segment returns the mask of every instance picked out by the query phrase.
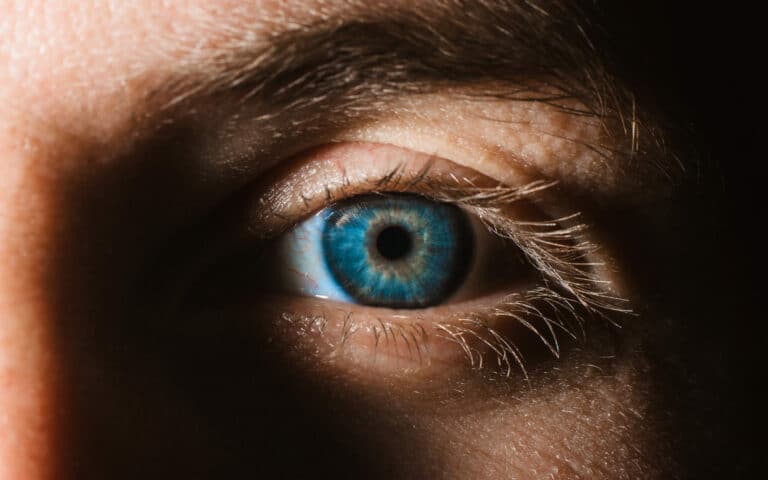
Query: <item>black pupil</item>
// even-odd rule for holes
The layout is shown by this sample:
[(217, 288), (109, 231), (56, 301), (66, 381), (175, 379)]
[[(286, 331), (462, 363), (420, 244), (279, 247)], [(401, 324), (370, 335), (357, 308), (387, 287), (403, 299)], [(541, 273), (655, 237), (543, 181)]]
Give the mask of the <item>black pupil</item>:
[(385, 228), (380, 232), (376, 240), (377, 249), (381, 256), (389, 260), (397, 260), (406, 256), (410, 251), (412, 247), (412, 241), (411, 234), (401, 226), (394, 225)]

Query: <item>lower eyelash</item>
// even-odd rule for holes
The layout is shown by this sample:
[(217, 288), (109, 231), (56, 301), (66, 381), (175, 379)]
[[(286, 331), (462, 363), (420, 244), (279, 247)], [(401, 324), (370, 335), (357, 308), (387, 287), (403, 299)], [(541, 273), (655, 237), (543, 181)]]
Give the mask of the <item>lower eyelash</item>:
[[(477, 370), (490, 369), (506, 377), (511, 377), (516, 370), (528, 381), (525, 356), (523, 351), (506, 331), (510, 329), (510, 321), (516, 323), (535, 335), (556, 359), (560, 357), (561, 349), (559, 334), (564, 334), (573, 339), (586, 338), (585, 321), (593, 312), (579, 302), (567, 298), (561, 293), (546, 287), (539, 287), (528, 291), (510, 294), (485, 311), (456, 315), (444, 321), (431, 323), (431, 328), (425, 328), (422, 321), (388, 321), (377, 319), (377, 325), (362, 330), (352, 314), (348, 312), (337, 333), (329, 338), (338, 338), (338, 343), (332, 346), (335, 354), (342, 353), (348, 341), (355, 335), (368, 334), (374, 337), (373, 363), (376, 363), (376, 354), (379, 348), (392, 349), (396, 355), (405, 355), (408, 360), (423, 364), (429, 361), (431, 336), (453, 342), (464, 354), (470, 368)], [(285, 313), (281, 319), (301, 334), (311, 332), (325, 334), (329, 322), (324, 315), (309, 316)]]
[(527, 292), (510, 294), (489, 311), (450, 322), (441, 322), (436, 324), (436, 328), (461, 347), (471, 366), (480, 369), (487, 363), (486, 357), (489, 353), (494, 357), (492, 363), (504, 375), (509, 377), (516, 366), (527, 380), (524, 354), (517, 344), (493, 325), (503, 321), (511, 320), (533, 333), (546, 347), (555, 358), (560, 358), (560, 343), (557, 331), (564, 333), (574, 339), (578, 338), (577, 331), (584, 337), (584, 311), (579, 304), (575, 304), (558, 292), (545, 287), (541, 287)]

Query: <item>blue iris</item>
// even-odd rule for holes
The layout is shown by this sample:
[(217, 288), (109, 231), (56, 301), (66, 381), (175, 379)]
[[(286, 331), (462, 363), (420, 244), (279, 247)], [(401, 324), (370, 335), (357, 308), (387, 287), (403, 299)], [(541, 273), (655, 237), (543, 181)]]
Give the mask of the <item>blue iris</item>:
[(390, 194), (385, 196), (364, 196), (341, 202), (326, 210), (322, 235), (322, 251), (326, 265), (334, 280), (348, 296), (359, 303), (392, 308), (418, 308), (438, 304), (455, 291), (466, 275), (472, 254), (472, 231), (465, 213), (453, 205), (431, 201), (419, 196)]
[(300, 224), (281, 238), (278, 256), (281, 266), (281, 284), (290, 291), (310, 296), (390, 308), (420, 308), (439, 304), (457, 290), (467, 275), (473, 255), (474, 235), (467, 215), (455, 206), (409, 194), (360, 195), (333, 205)]

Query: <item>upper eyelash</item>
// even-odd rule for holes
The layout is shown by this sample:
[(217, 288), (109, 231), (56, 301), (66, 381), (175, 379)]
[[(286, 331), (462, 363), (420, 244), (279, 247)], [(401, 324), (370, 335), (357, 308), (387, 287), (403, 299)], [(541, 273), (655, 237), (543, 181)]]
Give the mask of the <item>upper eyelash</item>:
[[(510, 294), (487, 311), (460, 315), (434, 324), (435, 333), (457, 344), (465, 353), (471, 367), (481, 369), (492, 363), (503, 376), (511, 376), (515, 366), (528, 379), (523, 352), (514, 342), (491, 325), (501, 317), (515, 321), (536, 335), (557, 359), (562, 349), (558, 331), (572, 338), (586, 339), (585, 324), (588, 318), (597, 318), (620, 327), (619, 317), (634, 314), (628, 300), (611, 292), (607, 281), (601, 279), (595, 269), (603, 263), (584, 261), (599, 249), (584, 236), (588, 225), (574, 221), (581, 217), (579, 213), (547, 221), (519, 221), (504, 215), (501, 210), (519, 201), (528, 200), (557, 185), (556, 181), (536, 180), (517, 187), (500, 184), (488, 187), (478, 186), (469, 178), (450, 175), (451, 184), (432, 178), (429, 173), (432, 161), (414, 176), (406, 180), (403, 174), (404, 165), (400, 165), (383, 176), (368, 180), (371, 194), (415, 190), (421, 195), (437, 201), (455, 204), (476, 215), (491, 233), (514, 243), (541, 275), (542, 285), (529, 291)], [(400, 342), (420, 361), (430, 342), (427, 330), (411, 331), (414, 325), (379, 320), (382, 329), (372, 328), (377, 349), (381, 335), (386, 335), (386, 344), (395, 349)], [(354, 333), (349, 312), (342, 326), (341, 348)], [(327, 191), (329, 203), (349, 195), (342, 186), (337, 192)], [(288, 315), (283, 319), (316, 325), (319, 319)], [(484, 358), (490, 352), (494, 359)], [(326, 323), (321, 317), (324, 330)]]
[[(481, 349), (473, 349), (469, 343), (473, 338), (487, 346), (496, 357), (496, 363), (509, 377), (514, 362), (526, 378), (528, 377), (522, 351), (509, 339), (505, 338), (489, 325), (492, 317), (504, 316), (514, 320), (535, 334), (556, 358), (560, 356), (560, 343), (556, 332), (561, 331), (573, 338), (577, 338), (576, 330), (586, 337), (585, 323), (589, 317), (597, 317), (619, 327), (618, 316), (634, 314), (628, 300), (608, 290), (609, 281), (600, 279), (594, 268), (604, 265), (600, 262), (585, 262), (587, 258), (598, 250), (597, 246), (585, 238), (586, 224), (580, 223), (564, 227), (580, 217), (579, 213), (547, 221), (535, 222), (515, 220), (500, 213), (502, 207), (530, 197), (554, 186), (556, 182), (548, 182), (539, 180), (519, 187), (498, 186), (489, 188), (471, 186), (466, 194), (443, 196), (443, 201), (452, 201), (478, 216), (491, 233), (513, 242), (542, 275), (544, 286), (526, 292), (511, 294), (489, 311), (480, 316), (469, 317), (460, 321), (471, 324), (473, 328), (457, 328), (455, 321), (442, 323), (437, 327), (459, 344), (466, 353), (472, 366), (482, 367)], [(546, 330), (542, 331), (530, 319), (540, 320)], [(549, 311), (544, 313), (542, 306), (547, 306)]]

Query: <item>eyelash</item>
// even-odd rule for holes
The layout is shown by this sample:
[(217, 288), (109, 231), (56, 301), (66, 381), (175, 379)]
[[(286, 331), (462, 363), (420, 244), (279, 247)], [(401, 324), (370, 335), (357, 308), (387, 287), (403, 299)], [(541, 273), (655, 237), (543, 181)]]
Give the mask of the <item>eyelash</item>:
[[(494, 320), (502, 318), (516, 322), (534, 334), (557, 359), (562, 350), (558, 332), (574, 339), (586, 339), (585, 323), (591, 318), (599, 319), (619, 328), (621, 316), (633, 315), (628, 300), (610, 292), (608, 281), (601, 279), (595, 269), (603, 263), (584, 261), (599, 249), (585, 238), (586, 224), (578, 222), (579, 213), (547, 221), (518, 221), (504, 214), (503, 210), (515, 203), (526, 201), (555, 186), (557, 182), (537, 180), (518, 187), (499, 185), (484, 187), (475, 185), (471, 179), (451, 175), (451, 186), (444, 179), (439, 181), (429, 175), (430, 163), (413, 178), (406, 180), (402, 176), (403, 166), (399, 166), (385, 175), (367, 182), (372, 194), (411, 191), (440, 202), (452, 203), (477, 216), (489, 232), (514, 244), (540, 275), (542, 285), (527, 291), (509, 294), (486, 311), (456, 316), (447, 321), (433, 323), (434, 333), (456, 344), (464, 353), (471, 368), (482, 369), (490, 364), (502, 375), (509, 377), (516, 368), (528, 380), (523, 352), (509, 336), (491, 326)], [(376, 350), (381, 344), (396, 349), (401, 342), (410, 356), (422, 361), (422, 352), (428, 351), (430, 334), (418, 323), (411, 324), (378, 319), (379, 326), (371, 328)], [(281, 319), (293, 328), (312, 329), (323, 333), (327, 322), (323, 317), (308, 317), (298, 314), (284, 313)], [(338, 348), (342, 348), (348, 339), (357, 332), (352, 321), (352, 312), (346, 312)], [(328, 203), (350, 196), (346, 181), (343, 186), (335, 191), (325, 189)], [(489, 360), (484, 351), (494, 356)]]

